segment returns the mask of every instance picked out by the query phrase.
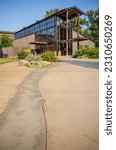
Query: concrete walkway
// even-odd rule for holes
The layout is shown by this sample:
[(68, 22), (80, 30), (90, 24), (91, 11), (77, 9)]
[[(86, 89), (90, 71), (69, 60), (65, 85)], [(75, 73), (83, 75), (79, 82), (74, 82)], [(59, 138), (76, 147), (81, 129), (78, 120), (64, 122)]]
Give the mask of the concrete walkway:
[(78, 60), (70, 58), (61, 58), (61, 62), (60, 62), (54, 67), (48, 71), (48, 73), (43, 76), (39, 84), (40, 90), (45, 100), (44, 108), (46, 117), (47, 127), (47, 150), (99, 150), (99, 144), (98, 140), (99, 134), (99, 115), (98, 80), (98, 65), (99, 67), (98, 60)]
[(14, 96), (5, 110), (0, 116), (0, 150), (45, 150), (46, 142), (46, 130), (44, 116), (43, 110), (43, 106), (44, 100), (41, 95), (38, 88), (38, 83), (45, 70), (46, 69), (36, 69), (29, 74), (19, 87), (18, 90)]

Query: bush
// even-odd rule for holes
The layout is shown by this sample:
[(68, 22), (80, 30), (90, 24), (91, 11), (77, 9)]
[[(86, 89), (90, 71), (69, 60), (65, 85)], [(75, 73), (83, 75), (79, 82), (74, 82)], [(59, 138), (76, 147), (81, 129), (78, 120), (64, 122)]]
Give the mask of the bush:
[(73, 58), (99, 58), (99, 49), (97, 48), (86, 48), (82, 49), (76, 50), (74, 56), (73, 54)]
[(92, 48), (88, 49), (87, 53), (88, 51), (88, 58), (98, 58), (99, 56), (99, 49), (97, 48)]
[(29, 49), (25, 49), (23, 50), (19, 50), (17, 54), (18, 54), (18, 58), (20, 59), (24, 59), (29, 56), (29, 55), (31, 52), (31, 50)]
[(26, 66), (29, 67), (35, 68), (36, 67), (41, 67), (39, 68), (43, 67), (43, 65), (41, 61), (32, 61)]
[(50, 51), (47, 51), (43, 53), (42, 56), (41, 56), (44, 61), (56, 62), (57, 61), (57, 57), (55, 56), (54, 52)]

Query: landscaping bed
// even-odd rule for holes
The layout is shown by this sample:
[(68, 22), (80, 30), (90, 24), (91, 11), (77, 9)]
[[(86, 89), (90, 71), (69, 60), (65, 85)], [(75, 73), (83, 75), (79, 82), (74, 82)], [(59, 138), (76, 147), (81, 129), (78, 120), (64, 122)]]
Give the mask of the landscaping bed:
[(47, 51), (40, 55), (34, 55), (32, 54), (30, 49), (23, 49), (25, 50), (21, 50), (18, 52), (19, 66), (25, 66), (33, 68), (39, 67), (38, 68), (44, 67), (52, 63), (57, 61), (57, 57), (55, 56), (54, 52), (50, 51)]

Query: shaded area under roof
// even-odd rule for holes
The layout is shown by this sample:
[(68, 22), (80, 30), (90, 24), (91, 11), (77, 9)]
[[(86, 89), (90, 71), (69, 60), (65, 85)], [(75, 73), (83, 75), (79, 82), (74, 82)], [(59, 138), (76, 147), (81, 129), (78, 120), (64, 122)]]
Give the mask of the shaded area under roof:
[(64, 43), (73, 41), (73, 42), (77, 41), (81, 41), (90, 40), (88, 38), (82, 37), (75, 37), (77, 38), (72, 38), (72, 39), (57, 41), (60, 43)]
[[(57, 41), (60, 43), (66, 43), (67, 40), (67, 42), (74, 41), (79, 41), (90, 40), (88, 38), (82, 37), (78, 37), (76, 38), (65, 40)], [(48, 43), (49, 42), (41, 41), (33, 41), (35, 42), (30, 42), (30, 44), (41, 45), (47, 45)]]

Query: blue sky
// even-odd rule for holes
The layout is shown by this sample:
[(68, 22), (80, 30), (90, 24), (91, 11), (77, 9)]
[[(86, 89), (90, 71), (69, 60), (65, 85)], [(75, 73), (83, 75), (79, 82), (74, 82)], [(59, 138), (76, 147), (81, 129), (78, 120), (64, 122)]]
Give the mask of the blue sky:
[(46, 10), (48, 10), (56, 8), (60, 8), (60, 9), (69, 7), (73, 6), (77, 6), (78, 7), (85, 12), (86, 11), (91, 9), (96, 10), (99, 6), (99, 0), (0, 0), (0, 30), (13, 31), (17, 31), (21, 29), (25, 26), (25, 27), (33, 23), (37, 20), (43, 19), (45, 14)]

